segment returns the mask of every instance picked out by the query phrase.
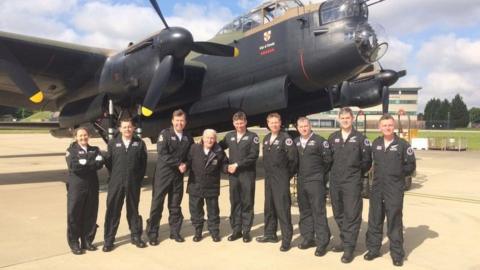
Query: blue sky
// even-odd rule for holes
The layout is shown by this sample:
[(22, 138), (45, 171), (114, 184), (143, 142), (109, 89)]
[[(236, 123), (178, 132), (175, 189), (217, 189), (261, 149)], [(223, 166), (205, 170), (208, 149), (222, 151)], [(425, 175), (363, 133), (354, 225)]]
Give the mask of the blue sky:
[[(450, 99), (457, 93), (461, 94), (469, 107), (474, 106), (480, 107), (480, 82), (477, 78), (480, 74), (480, 5), (477, 0), (388, 0), (370, 8), (370, 20), (382, 25), (385, 29), (389, 39), (390, 47), (388, 53), (381, 61), (385, 68), (408, 70), (408, 75), (397, 83), (401, 86), (419, 86), (423, 88), (420, 93), (419, 101), (420, 111), (428, 100), (433, 97)], [(162, 25), (147, 0), (0, 0), (0, 30), (99, 47), (122, 49), (131, 41), (137, 41), (148, 35), (161, 29)], [(186, 26), (193, 34), (196, 40), (205, 40), (211, 37), (226, 23), (262, 2), (261, 0), (238, 0), (228, 1), (206, 0), (161, 0), (159, 3), (170, 25)]]

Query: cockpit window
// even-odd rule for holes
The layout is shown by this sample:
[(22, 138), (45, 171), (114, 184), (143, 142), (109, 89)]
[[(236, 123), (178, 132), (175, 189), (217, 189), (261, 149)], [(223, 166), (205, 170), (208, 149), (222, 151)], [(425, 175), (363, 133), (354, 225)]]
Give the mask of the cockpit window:
[(361, 17), (368, 18), (368, 8), (364, 1), (358, 0), (328, 0), (322, 4), (320, 13), (321, 17), (322, 24), (325, 24), (337, 21), (346, 18), (355, 16), (356, 17)]
[(247, 14), (237, 18), (232, 22), (225, 26), (220, 30), (218, 34), (223, 34), (240, 31), (243, 32), (247, 31), (258, 26), (272, 21), (276, 18), (281, 16), (289, 9), (303, 6), (302, 2), (298, 0), (278, 0), (267, 2), (256, 8)]

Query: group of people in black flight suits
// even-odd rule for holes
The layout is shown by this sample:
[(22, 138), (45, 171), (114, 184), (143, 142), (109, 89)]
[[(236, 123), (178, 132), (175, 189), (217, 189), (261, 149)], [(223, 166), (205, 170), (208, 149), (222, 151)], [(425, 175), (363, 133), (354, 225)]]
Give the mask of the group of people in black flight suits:
[[(202, 241), (205, 218), (204, 205), (207, 211), (207, 227), (214, 242), (221, 241), (219, 230), (219, 202), (221, 173), (228, 174), (231, 209), (230, 214), (231, 235), (227, 239), (233, 241), (242, 238), (246, 244), (252, 240), (250, 233), (254, 217), (256, 166), (260, 145), (263, 149), (263, 161), (265, 172), (264, 235), (256, 238), (259, 243), (278, 242), (277, 227), (279, 222), (282, 236), (280, 251), (290, 250), (293, 233), (291, 214), (290, 179), (296, 174), (300, 217), (299, 228), (303, 239), (297, 248), (304, 249), (315, 247), (315, 256), (325, 256), (331, 237), (326, 214), (326, 174), (330, 173), (330, 195), (334, 217), (340, 232), (340, 240), (333, 248), (333, 252), (343, 252), (342, 263), (352, 262), (362, 219), (362, 176), (370, 170), (373, 162), (374, 176), (370, 198), (367, 238), (368, 251), (364, 256), (364, 260), (372, 260), (380, 256), (384, 220), (387, 219), (387, 232), (393, 264), (400, 267), (404, 261), (402, 215), (404, 178), (414, 172), (416, 166), (415, 155), (409, 144), (394, 133), (394, 118), (389, 115), (382, 116), (379, 122), (379, 128), (382, 133), (372, 144), (364, 135), (352, 128), (353, 114), (350, 108), (341, 108), (339, 115), (340, 130), (331, 134), (328, 140), (313, 133), (308, 117), (300, 117), (296, 123), (300, 137), (293, 139), (281, 129), (281, 116), (274, 112), (267, 116), (267, 125), (270, 131), (261, 144), (258, 135), (247, 130), (247, 118), (244, 112), (238, 112), (233, 115), (233, 123), (235, 130), (228, 133), (218, 143), (216, 131), (212, 129), (204, 130), (201, 142), (195, 145), (192, 137), (184, 133), (187, 115), (181, 110), (173, 111), (172, 126), (160, 133), (157, 144), (158, 158), (152, 185), (152, 199), (150, 215), (146, 222), (146, 231), (149, 245), (158, 245), (159, 227), (165, 198), (168, 194), (170, 238), (178, 242), (185, 242), (180, 232), (183, 220), (181, 205), (184, 190), (183, 181), (184, 172), (189, 171), (187, 189), (191, 222), (195, 231), (193, 242)], [(68, 218), (67, 239), (73, 254), (82, 254), (85, 249), (92, 251), (97, 249), (93, 242), (97, 228), (96, 222), (98, 210), (98, 181), (97, 172), (104, 164), (110, 172), (108, 187), (104, 234), (104, 253), (113, 250), (123, 204), (126, 199), (128, 224), (131, 232), (131, 243), (140, 248), (146, 247), (146, 243), (142, 240), (143, 222), (138, 212), (141, 183), (145, 175), (147, 156), (145, 142), (133, 135), (134, 125), (130, 119), (121, 120), (119, 128), (120, 135), (108, 142), (108, 152), (102, 155), (97, 147), (88, 145), (88, 131), (82, 127), (75, 131), (75, 142), (68, 148), (66, 156), (69, 173), (67, 184), (67, 196)], [(225, 152), (226, 148), (229, 152), (228, 158)]]

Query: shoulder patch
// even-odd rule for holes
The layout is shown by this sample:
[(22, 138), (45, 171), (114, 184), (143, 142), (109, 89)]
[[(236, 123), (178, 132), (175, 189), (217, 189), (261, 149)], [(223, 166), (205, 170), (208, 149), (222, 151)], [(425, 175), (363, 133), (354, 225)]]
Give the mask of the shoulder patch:
[(70, 152), (68, 151), (66, 151), (66, 157), (69, 157), (70, 156)]
[(163, 142), (164, 140), (164, 138), (162, 134), (160, 134), (158, 141), (159, 142)]
[(329, 144), (328, 141), (324, 141), (323, 143), (323, 147), (325, 148), (329, 148)]
[(253, 139), (253, 141), (255, 144), (259, 144), (259, 138), (255, 136)]
[(285, 141), (285, 143), (287, 146), (291, 146), (293, 144), (293, 140), (291, 138), (287, 138)]
[(409, 154), (410, 156), (414, 154), (414, 152), (412, 148), (410, 147), (408, 147), (406, 151), (408, 156)]
[(364, 142), (365, 146), (370, 146), (371, 144), (371, 142), (367, 139), (365, 139)]

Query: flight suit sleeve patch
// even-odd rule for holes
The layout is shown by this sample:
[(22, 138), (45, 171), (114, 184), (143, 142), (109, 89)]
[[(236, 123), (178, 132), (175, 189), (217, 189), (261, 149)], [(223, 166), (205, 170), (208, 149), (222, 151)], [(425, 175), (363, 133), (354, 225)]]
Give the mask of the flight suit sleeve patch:
[(407, 151), (407, 155), (411, 155), (410, 156), (414, 154), (414, 152), (412, 148), (410, 147), (408, 147), (406, 153)]
[(365, 139), (364, 142), (365, 146), (370, 146), (371, 144), (371, 142), (367, 139)]
[(86, 165), (87, 161), (86, 159), (80, 159), (78, 160), (79, 164), (84, 165)]
[(66, 157), (69, 157), (70, 156), (70, 152), (68, 151), (66, 151)]
[(97, 155), (95, 159), (97, 161), (102, 161), (103, 159), (104, 158), (100, 155)]
[(164, 139), (162, 134), (160, 134), (158, 141), (159, 142), (163, 142)]
[(255, 144), (259, 144), (259, 138), (258, 137), (255, 137), (254, 136), (253, 141)]
[(293, 142), (291, 138), (287, 138), (285, 141), (285, 143), (288, 147), (289, 146), (293, 145)]

